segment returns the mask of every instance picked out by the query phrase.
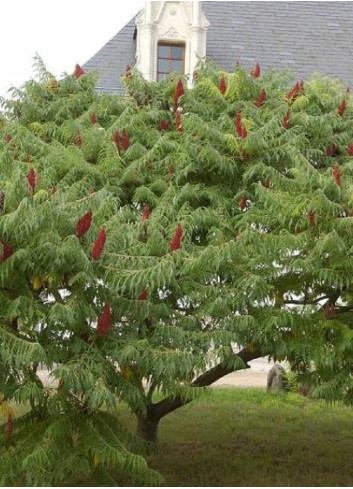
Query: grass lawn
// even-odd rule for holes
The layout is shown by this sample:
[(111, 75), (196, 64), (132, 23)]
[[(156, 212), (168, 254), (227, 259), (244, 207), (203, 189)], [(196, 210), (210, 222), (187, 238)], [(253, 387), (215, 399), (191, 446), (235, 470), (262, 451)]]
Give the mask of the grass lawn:
[[(295, 394), (267, 394), (261, 389), (216, 388), (208, 399), (185, 406), (162, 420), (160, 428), (160, 452), (148, 457), (149, 465), (164, 475), (167, 486), (353, 486), (353, 409), (339, 405), (328, 405), (322, 402), (308, 400)], [(128, 413), (122, 412), (127, 422), (131, 422)]]
[[(338, 404), (332, 405), (306, 399), (295, 394), (266, 394), (263, 389), (213, 388), (208, 397), (179, 409), (162, 420), (160, 428), (160, 448), (158, 452), (148, 456), (149, 465), (163, 474), (168, 486), (353, 486), (353, 409)], [(136, 422), (125, 406), (120, 406), (120, 415), (133, 430)], [(78, 481), (68, 485), (89, 486), (89, 481)], [(135, 485), (133, 481), (122, 479), (120, 485)]]

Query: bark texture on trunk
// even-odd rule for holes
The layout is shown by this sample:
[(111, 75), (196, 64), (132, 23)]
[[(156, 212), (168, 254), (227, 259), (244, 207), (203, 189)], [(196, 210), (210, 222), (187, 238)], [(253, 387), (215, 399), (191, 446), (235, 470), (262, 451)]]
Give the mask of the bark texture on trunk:
[[(146, 417), (140, 414), (137, 414), (137, 435), (144, 440), (153, 443), (158, 443), (158, 428), (161, 418), (192, 401), (179, 396), (174, 397), (168, 397), (154, 404), (148, 405)], [(190, 385), (194, 387), (205, 387), (210, 385), (227, 374), (232, 373), (235, 369), (220, 363), (195, 379)], [(258, 352), (250, 352), (246, 349), (242, 349), (236, 356), (240, 357), (248, 368), (247, 362), (260, 357), (262, 353)]]
[(158, 443), (158, 430), (160, 418), (152, 416), (147, 415), (147, 417), (145, 417), (141, 416), (137, 416), (137, 436), (148, 442), (154, 443)]

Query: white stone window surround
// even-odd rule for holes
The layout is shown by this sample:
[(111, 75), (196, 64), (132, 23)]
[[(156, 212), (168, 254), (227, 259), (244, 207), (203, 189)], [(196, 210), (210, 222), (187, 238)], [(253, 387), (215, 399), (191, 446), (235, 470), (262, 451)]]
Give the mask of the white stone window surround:
[(194, 70), (199, 58), (204, 58), (206, 54), (206, 31), (209, 24), (202, 11), (201, 6), (202, 2), (196, 1), (186, 1), (182, 2), (174, 1), (146, 1), (144, 10), (142, 9), (136, 19), (137, 35), (136, 60), (136, 66), (146, 79), (152, 81), (156, 80), (157, 76), (158, 50), (158, 43), (163, 42), (169, 43), (184, 44), (185, 48), (184, 68), (186, 77), (188, 78), (188, 85), (192, 86), (192, 77)]

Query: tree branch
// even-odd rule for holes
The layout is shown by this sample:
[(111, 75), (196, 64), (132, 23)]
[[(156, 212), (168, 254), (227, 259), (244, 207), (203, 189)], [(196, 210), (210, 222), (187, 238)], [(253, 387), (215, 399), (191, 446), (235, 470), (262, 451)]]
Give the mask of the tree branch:
[[(239, 369), (230, 366), (226, 366), (222, 363), (220, 363), (195, 379), (191, 384), (192, 387), (205, 387), (212, 384), (224, 376), (229, 374)], [(157, 403), (150, 406), (149, 413), (152, 416), (159, 419), (165, 416), (171, 412), (188, 403), (192, 400), (183, 398), (181, 396), (173, 397), (170, 396)], [(246, 349), (243, 349), (236, 355), (243, 360), (248, 369), (247, 362), (253, 360), (262, 356), (262, 355), (259, 351), (250, 352)]]

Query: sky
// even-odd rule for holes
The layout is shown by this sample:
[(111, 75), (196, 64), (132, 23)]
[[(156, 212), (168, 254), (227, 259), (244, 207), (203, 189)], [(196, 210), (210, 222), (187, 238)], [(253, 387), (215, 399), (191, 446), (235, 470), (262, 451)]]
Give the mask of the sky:
[(144, 5), (144, 1), (140, 0), (56, 0), (52, 1), (44, 0), (1, 0), (0, 31), (0, 96), (5, 96), (8, 89), (12, 86), (19, 87), (27, 80), (34, 76), (33, 65), (33, 58), (37, 52), (45, 63), (48, 70), (56, 76), (60, 76), (64, 72), (72, 73), (76, 63), (83, 64), (92, 56), (124, 26)]

